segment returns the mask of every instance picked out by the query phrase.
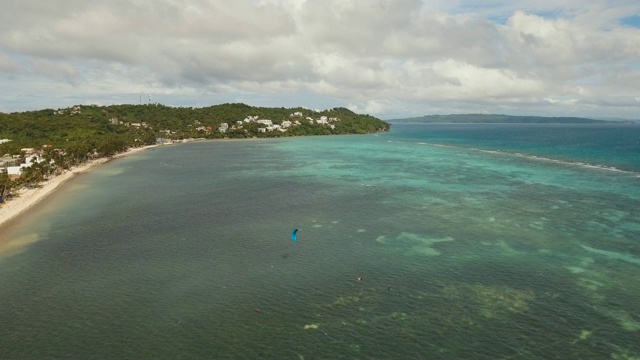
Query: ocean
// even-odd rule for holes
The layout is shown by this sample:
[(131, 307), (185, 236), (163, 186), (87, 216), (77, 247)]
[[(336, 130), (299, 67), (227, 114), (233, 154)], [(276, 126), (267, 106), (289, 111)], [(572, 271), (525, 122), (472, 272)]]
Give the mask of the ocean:
[[(21, 219), (0, 229), (4, 251), (0, 255), (0, 359), (13, 359), (495, 359), (639, 359), (640, 350), (640, 125), (396, 124), (391, 132), (368, 135), (205, 141), (159, 147), (115, 160), (75, 177)], [(294, 228), (301, 228), (294, 243), (290, 237)]]

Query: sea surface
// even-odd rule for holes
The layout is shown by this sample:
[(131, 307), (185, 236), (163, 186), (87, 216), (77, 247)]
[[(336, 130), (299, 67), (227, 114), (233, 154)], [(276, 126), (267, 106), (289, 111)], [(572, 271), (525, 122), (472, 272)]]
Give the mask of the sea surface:
[[(394, 125), (391, 132), (370, 135), (311, 137), (231, 141), (206, 141), (160, 147), (115, 160), (74, 178), (19, 220), (0, 229), (0, 359), (532, 359), (640, 359), (640, 125), (537, 125), (529, 124)], [(293, 228), (301, 228), (294, 243), (290, 238)]]

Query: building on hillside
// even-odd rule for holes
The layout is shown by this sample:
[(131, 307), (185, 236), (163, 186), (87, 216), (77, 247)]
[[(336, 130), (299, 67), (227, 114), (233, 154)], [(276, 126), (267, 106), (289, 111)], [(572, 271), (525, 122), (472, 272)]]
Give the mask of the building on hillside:
[(45, 161), (45, 159), (38, 155), (34, 155), (25, 157), (25, 163), (17, 165), (16, 166), (15, 162), (13, 166), (7, 166), (5, 169), (6, 173), (8, 174), (10, 179), (15, 179), (20, 178), (23, 169), (31, 166), (36, 163), (40, 163)]
[(9, 166), (15, 166), (17, 163), (17, 159), (13, 157), (9, 156), (4, 156), (6, 157), (0, 157), (0, 168), (5, 168)]

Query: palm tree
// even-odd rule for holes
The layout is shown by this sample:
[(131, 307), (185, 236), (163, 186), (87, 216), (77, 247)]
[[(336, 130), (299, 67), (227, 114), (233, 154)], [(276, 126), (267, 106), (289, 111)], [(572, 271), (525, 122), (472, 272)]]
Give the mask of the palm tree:
[(2, 202), (5, 200), (5, 196), (8, 195), (11, 189), (11, 184), (12, 182), (8, 174), (4, 172), (0, 172), (0, 202)]

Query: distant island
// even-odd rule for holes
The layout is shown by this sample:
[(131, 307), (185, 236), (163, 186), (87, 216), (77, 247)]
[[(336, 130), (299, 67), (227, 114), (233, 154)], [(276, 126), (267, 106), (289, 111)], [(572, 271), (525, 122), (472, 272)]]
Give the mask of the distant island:
[(452, 114), (450, 115), (428, 115), (420, 117), (406, 118), (387, 120), (392, 123), (534, 123), (549, 124), (553, 123), (572, 124), (591, 124), (614, 123), (625, 123), (632, 124), (635, 122), (629, 121), (614, 121), (600, 120), (578, 117), (553, 117), (531, 116), (517, 116), (497, 114)]

